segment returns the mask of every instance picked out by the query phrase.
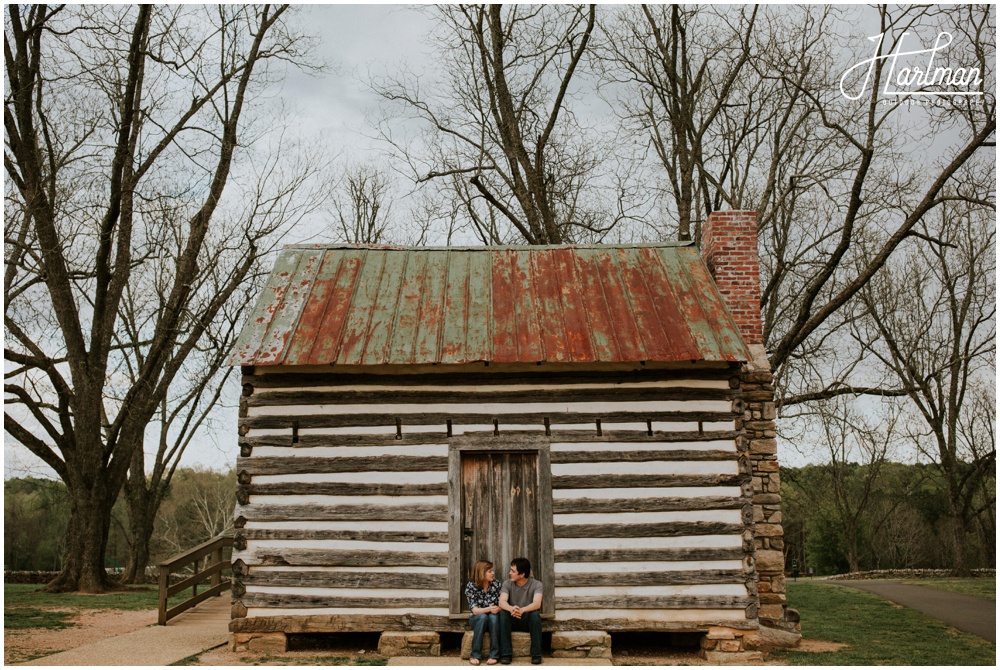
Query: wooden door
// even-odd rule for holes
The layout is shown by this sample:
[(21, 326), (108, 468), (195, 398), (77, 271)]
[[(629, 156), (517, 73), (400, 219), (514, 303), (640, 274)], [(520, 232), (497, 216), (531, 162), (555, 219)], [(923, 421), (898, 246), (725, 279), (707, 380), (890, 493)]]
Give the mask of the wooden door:
[[(495, 564), (497, 580), (506, 580), (510, 561), (516, 557), (525, 556), (532, 564), (532, 577), (540, 575), (542, 550), (540, 534), (538, 456), (536, 452), (505, 451), (501, 452), (464, 452), (461, 457), (462, 502), (461, 511), (461, 584), (466, 583), (476, 560), (489, 560)], [(463, 596), (461, 607), (463, 612), (468, 611), (468, 603)]]

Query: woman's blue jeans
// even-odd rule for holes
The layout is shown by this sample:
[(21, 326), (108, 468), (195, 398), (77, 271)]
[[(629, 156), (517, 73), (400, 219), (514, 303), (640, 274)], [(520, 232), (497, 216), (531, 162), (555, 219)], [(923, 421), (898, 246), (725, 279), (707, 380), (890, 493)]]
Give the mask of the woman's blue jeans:
[(499, 619), (497, 614), (487, 613), (482, 614), (471, 614), (469, 622), (473, 632), (472, 648), (470, 654), (470, 658), (481, 659), (481, 651), (484, 633), (488, 631), (490, 634), (490, 641), (489, 658), (499, 658)]

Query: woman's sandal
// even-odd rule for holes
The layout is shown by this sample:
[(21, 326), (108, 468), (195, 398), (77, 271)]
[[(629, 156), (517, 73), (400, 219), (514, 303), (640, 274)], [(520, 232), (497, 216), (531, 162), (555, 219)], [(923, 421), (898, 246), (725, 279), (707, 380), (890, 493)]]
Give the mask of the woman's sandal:
[(476, 666), (480, 665), (480, 660), (476, 658), (470, 658), (469, 662), (470, 662), (471, 665)]

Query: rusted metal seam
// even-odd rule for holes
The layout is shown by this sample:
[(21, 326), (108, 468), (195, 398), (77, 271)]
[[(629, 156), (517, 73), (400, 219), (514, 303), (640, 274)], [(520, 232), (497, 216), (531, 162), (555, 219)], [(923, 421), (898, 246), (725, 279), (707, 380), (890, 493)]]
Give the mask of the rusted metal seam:
[[(528, 281), (529, 295), (533, 297), (539, 297), (538, 288), (535, 278), (537, 266), (537, 259), (534, 250), (528, 250), (528, 270), (527, 277)], [(538, 335), (537, 339), (539, 348), (540, 360), (544, 361), (548, 359), (544, 338), (542, 335), (542, 322), (538, 314), (538, 300), (531, 300), (532, 305), (531, 314), (534, 319)], [(519, 345), (517, 348), (517, 356), (519, 360), (522, 358)]]
[[(419, 286), (419, 297), (417, 301), (416, 316), (415, 325), (409, 348), (409, 354), (407, 362), (412, 361), (415, 355), (417, 345), (417, 341), (420, 333), (420, 325), (422, 322), (423, 309), (425, 300), (424, 283), (427, 275), (423, 272), (420, 277)], [(425, 254), (423, 269), (426, 270), (430, 257), (430, 253)]]
[(330, 290), (328, 294), (322, 311), (319, 315), (317, 324), (316, 333), (303, 361), (307, 363), (312, 359), (313, 351), (321, 336), (321, 327), (325, 321), (326, 316), (330, 307), (335, 288), (338, 284), (346, 263), (346, 254), (337, 254), (327, 251), (324, 255), (324, 265), (328, 258), (336, 258), (338, 264), (330, 285)]
[[(705, 319), (705, 323), (708, 324), (708, 320), (707, 315), (711, 313), (701, 299), (700, 292), (693, 289), (696, 284), (695, 280), (689, 269), (688, 264), (684, 263), (679, 263), (681, 273), (687, 286), (692, 287), (690, 291), (699, 307)], [(717, 355), (720, 360), (729, 360), (723, 342), (720, 341), (717, 331), (709, 325), (711, 337), (715, 344)], [(697, 262), (704, 264), (701, 254), (697, 254)], [(707, 276), (711, 277), (710, 272)], [(722, 305), (725, 307), (724, 300)], [(740, 340), (742, 344), (742, 336)], [(706, 266), (705, 270), (708, 271)]]
[(469, 329), (469, 317), (471, 313), (472, 297), (471, 293), (472, 273), (473, 263), (471, 253), (466, 258), (465, 284), (464, 288), (463, 333), (464, 336), (462, 341), (463, 347), (459, 360), (465, 362), (470, 360), (468, 339)]
[(489, 360), (495, 360), (496, 354), (494, 336), (494, 323), (495, 319), (493, 289), (493, 275), (492, 252), (490, 252), (487, 276), (487, 304), (488, 316), (486, 330), (486, 340), (488, 351), (487, 355)]
[[(338, 341), (332, 357), (331, 364), (338, 362), (341, 358), (343, 342), (347, 332), (347, 324), (350, 316), (354, 310), (354, 304), (359, 292), (359, 283), (361, 282), (370, 254), (367, 249), (361, 256), (361, 262), (352, 285), (349, 302), (344, 314), (343, 320), (338, 338)], [(369, 325), (371, 315), (369, 315)]]
[[(654, 293), (650, 290), (648, 279), (644, 271), (639, 273), (643, 288), (649, 297), (650, 303), (654, 313), (656, 322), (663, 336), (662, 342), (667, 343), (671, 342), (669, 333), (664, 326), (664, 319), (658, 308)], [(637, 254), (636, 259), (641, 263), (641, 258)], [(668, 346), (667, 348), (673, 348)]]
[(412, 258), (416, 257), (417, 254), (411, 253), (405, 253), (403, 266), (400, 271), (400, 279), (393, 305), (391, 324), (389, 333), (387, 337), (385, 345), (386, 351), (382, 357), (380, 364), (386, 364), (392, 359), (392, 348), (394, 336), (397, 331), (397, 327), (400, 316), (399, 302), (404, 288), (407, 271)]
[[(728, 308), (728, 304), (718, 291), (718, 289), (703, 257), (698, 252), (696, 262), (700, 263), (715, 289), (725, 316), (733, 332), (738, 339), (739, 344), (743, 350), (744, 361), (752, 360), (750, 354), (741, 332)], [(713, 337), (716, 341), (722, 360), (729, 360), (725, 353), (724, 342), (719, 341), (719, 333), (713, 328)], [(681, 264), (684, 272), (692, 285), (696, 285), (696, 281), (691, 273), (690, 267), (686, 264)], [(699, 296), (698, 292), (694, 292), (695, 296), (706, 315), (712, 313), (712, 310), (706, 309)]]
[[(673, 302), (684, 316), (683, 325), (687, 332), (696, 352), (702, 353), (698, 335), (691, 327), (691, 320), (694, 315), (688, 314), (684, 308), (683, 302), (674, 286), (669, 280), (671, 273), (667, 268), (661, 254), (657, 253), (653, 253), (652, 255), (658, 265), (663, 277), (666, 281), (663, 282), (665, 291), (669, 293)], [(704, 316), (705, 313), (695, 294), (695, 301)], [(715, 342), (714, 330), (709, 324), (709, 330), (712, 331), (711, 339)], [(682, 287), (686, 292), (695, 293), (688, 289), (688, 284)], [(679, 262), (678, 265), (683, 266), (684, 262)], [(660, 323), (663, 324), (663, 319), (659, 318)], [(654, 309), (657, 309), (655, 301), (654, 302)], [(674, 326), (680, 328), (680, 324)], [(717, 356), (722, 354), (718, 351)], [(718, 350), (718, 344), (716, 341), (716, 346)]]
[(562, 325), (562, 331), (564, 339), (566, 343), (566, 354), (570, 362), (576, 362), (574, 358), (572, 348), (569, 344), (568, 330), (566, 318), (566, 314), (567, 308), (562, 289), (563, 283), (559, 270), (558, 260), (554, 253), (550, 253), (550, 261), (552, 269), (552, 273), (556, 279), (556, 286), (558, 293), (557, 297), (559, 306), (559, 315)]
[[(267, 305), (264, 306), (264, 312), (269, 315), (267, 322), (263, 327), (260, 335), (255, 344), (255, 350), (249, 362), (243, 365), (257, 365), (263, 356), (262, 351), (272, 324), (277, 315), (278, 309), (285, 294), (290, 286), (291, 278), (293, 273), (289, 272), (288, 276), (285, 279), (283, 287), (281, 286), (280, 275), (271, 274), (280, 281), (274, 288), (281, 288), (280, 294), (275, 291), (274, 292), (277, 297), (277, 303), (272, 310), (268, 310)], [(265, 293), (268, 288), (269, 281), (264, 288)]]
[(437, 329), (434, 357), (434, 363), (440, 363), (442, 359), (443, 344), (445, 332), (445, 324), (447, 296), (448, 292), (447, 289), (451, 279), (451, 251), (446, 251), (445, 274), (443, 287), (440, 293), (440, 314)]
[[(594, 361), (600, 361), (597, 344), (594, 338), (594, 326), (590, 318), (589, 311), (584, 303), (583, 314), (583, 318), (587, 325), (586, 332), (587, 337), (590, 342), (591, 350)], [(570, 254), (570, 272), (574, 286), (578, 287), (581, 297), (584, 293), (584, 286), (582, 278), (582, 274), (578, 266), (578, 253)], [(585, 300), (580, 299), (583, 304)]]
[[(642, 329), (636, 317), (636, 313), (629, 286), (624, 277), (620, 262), (620, 258), (618, 253), (611, 253), (609, 255), (617, 271), (623, 295), (629, 306), (628, 314), (632, 321), (639, 339), (638, 348), (642, 350), (643, 360), (647, 360), (651, 349), (648, 345), (643, 333)], [(609, 304), (609, 316), (616, 317), (611, 312)], [(619, 357), (623, 358), (621, 350), (619, 350)]]
[[(321, 253), (310, 278), (308, 289), (302, 297), (300, 307), (296, 314), (287, 339), (283, 348), (280, 358), (275, 364), (282, 365), (290, 352), (292, 339), (297, 331), (307, 304), (315, 286), (315, 281), (326, 257), (326, 253)], [(299, 263), (308, 262), (309, 255), (304, 253), (300, 259)]]
[[(601, 289), (601, 294), (606, 308), (605, 313), (609, 317), (609, 322), (613, 322), (614, 316), (611, 309), (610, 303), (607, 297), (604, 278), (602, 273), (598, 271), (595, 274), (597, 278), (597, 282)], [(610, 339), (614, 340), (616, 351), (616, 356), (613, 360), (619, 360), (624, 358), (622, 351), (622, 346), (617, 333), (617, 329), (612, 327), (610, 330)], [(598, 268), (598, 261), (595, 254), (593, 262), (595, 268)]]

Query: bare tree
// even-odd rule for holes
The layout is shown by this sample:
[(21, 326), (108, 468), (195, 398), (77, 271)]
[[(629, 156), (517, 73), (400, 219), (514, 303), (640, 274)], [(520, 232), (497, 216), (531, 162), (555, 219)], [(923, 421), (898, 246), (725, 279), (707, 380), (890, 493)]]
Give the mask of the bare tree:
[[(698, 236), (698, 219), (719, 206), (757, 210), (762, 253), (762, 307), (765, 342), (786, 406), (846, 394), (906, 395), (906, 388), (873, 384), (866, 378), (859, 348), (844, 352), (855, 297), (905, 241), (921, 234), (918, 226), (947, 202), (958, 199), (992, 211), (994, 203), (995, 72), (995, 16), (993, 7), (879, 7), (875, 17), (883, 34), (869, 80), (847, 82), (862, 92), (855, 101), (835, 93), (846, 68), (868, 54), (843, 51), (846, 39), (866, 49), (872, 44), (854, 29), (862, 10), (815, 7), (686, 8), (672, 7), (623, 9), (608, 27), (601, 45), (605, 77), (619, 90), (623, 116), (633, 130), (647, 137), (666, 174), (681, 237)], [(887, 58), (908, 30), (936, 36), (938, 29), (960, 34), (940, 64), (975, 69), (981, 74), (977, 96), (942, 98), (927, 107), (913, 108), (901, 100), (881, 98), (891, 62)], [(914, 143), (910, 129), (918, 122), (955, 141), (940, 144), (940, 159), (926, 160), (926, 132)]]
[[(12, 227), (5, 233), (6, 343), (5, 430), (60, 475), (72, 498), (65, 567), (47, 589), (99, 592), (112, 586), (103, 566), (111, 510), (149, 425), (193, 351), (211, 345), (210, 327), (234, 300), (246, 300), (239, 290), (281, 226), (304, 211), (293, 197), (297, 180), (252, 179), (276, 174), (277, 162), (248, 150), (265, 130), (250, 123), (249, 107), (272, 75), (272, 64), (299, 61), (302, 42), (283, 27), (286, 6), (151, 7), (10, 6), (6, 18), (5, 174)], [(245, 210), (222, 197), (235, 188)], [(237, 155), (250, 159), (247, 167), (235, 160)], [(122, 316), (135, 307), (132, 322)]]
[(874, 357), (899, 378), (923, 423), (910, 427), (923, 452), (933, 459), (947, 483), (953, 542), (953, 566), (961, 574), (967, 573), (966, 534), (979, 509), (976, 504), (983, 480), (995, 470), (996, 454), (992, 433), (976, 428), (983, 420), (975, 410), (985, 411), (987, 423), (995, 422), (995, 407), (974, 406), (972, 394), (979, 384), (994, 377), (996, 296), (995, 285), (995, 228), (990, 214), (962, 203), (952, 203), (937, 211), (938, 222), (916, 228), (924, 240), (918, 245), (910, 245), (908, 257), (887, 267), (860, 292), (866, 319), (856, 323), (856, 337)]
[(336, 237), (353, 244), (379, 244), (387, 241), (386, 234), (391, 222), (392, 199), (391, 194), (391, 179), (388, 172), (371, 163), (345, 167), (339, 180), (333, 187), (328, 201), (335, 223), (332, 227)]
[(851, 572), (860, 570), (863, 525), (875, 526), (871, 518), (872, 506), (883, 466), (891, 453), (892, 444), (897, 435), (898, 409), (890, 405), (883, 405), (883, 413), (876, 412), (869, 408), (864, 412), (859, 412), (853, 402), (842, 396), (816, 404), (816, 417), (822, 432), (822, 442), (829, 461), (822, 466), (826, 472), (825, 483), (830, 489), (836, 518), (844, 545), (844, 552)]
[(596, 6), (448, 5), (435, 8), (441, 32), (438, 58), (446, 77), (443, 90), (426, 93), (413, 77), (375, 83), (375, 89), (386, 101), (397, 103), (431, 129), (420, 150), (405, 145), (386, 128), (382, 134), (408, 160), (416, 181), (442, 183), (463, 205), (461, 213), (484, 242), (496, 244), (518, 239), (534, 244), (568, 242), (579, 236), (603, 236), (617, 219), (596, 208), (590, 198), (598, 165), (603, 160), (594, 135), (587, 132), (571, 105), (574, 91), (596, 22)]

